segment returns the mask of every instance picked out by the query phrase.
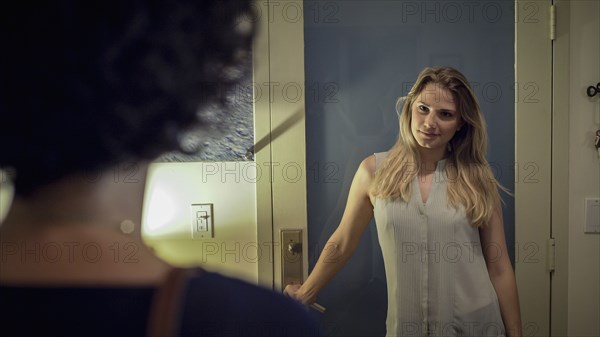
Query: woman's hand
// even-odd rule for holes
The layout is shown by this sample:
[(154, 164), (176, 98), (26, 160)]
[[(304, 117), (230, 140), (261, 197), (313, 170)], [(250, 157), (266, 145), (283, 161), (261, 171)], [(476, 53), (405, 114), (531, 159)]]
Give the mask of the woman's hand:
[(287, 296), (296, 300), (305, 305), (309, 305), (315, 303), (316, 301), (316, 297), (308, 296), (302, 290), (302, 285), (300, 284), (288, 284), (284, 289), (283, 293)]

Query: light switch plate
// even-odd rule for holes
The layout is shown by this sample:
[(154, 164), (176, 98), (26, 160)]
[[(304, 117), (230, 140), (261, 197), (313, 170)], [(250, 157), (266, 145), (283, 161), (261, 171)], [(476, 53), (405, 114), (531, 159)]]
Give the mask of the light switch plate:
[(213, 206), (212, 202), (207, 204), (192, 204), (190, 208), (190, 218), (192, 237), (194, 239), (205, 239), (214, 237), (214, 217)]
[(585, 224), (584, 233), (600, 233), (600, 198), (585, 198)]

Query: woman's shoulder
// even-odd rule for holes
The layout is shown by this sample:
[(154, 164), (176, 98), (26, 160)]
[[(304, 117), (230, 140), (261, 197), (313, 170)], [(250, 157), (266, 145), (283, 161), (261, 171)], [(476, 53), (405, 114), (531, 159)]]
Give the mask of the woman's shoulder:
[(363, 159), (360, 164), (357, 171), (357, 176), (366, 178), (369, 183), (375, 178), (376, 171), (380, 168), (382, 164), (387, 157), (389, 152), (387, 151), (385, 152), (377, 152), (370, 155)]
[(210, 272), (205, 272), (200, 275), (191, 279), (186, 294), (186, 300), (182, 330), (197, 335), (197, 331), (214, 332), (240, 332), (244, 335), (248, 334), (248, 329), (258, 329), (254, 335), (291, 335), (320, 336), (318, 325), (307, 309), (299, 303), (272, 290), (251, 284), (247, 282)]
[(364, 158), (359, 167), (359, 171), (362, 170), (367, 173), (372, 177), (374, 176), (376, 171), (381, 165), (389, 153), (387, 152), (378, 152), (368, 156)]
[(374, 155), (370, 155), (362, 160), (358, 168), (356, 173), (356, 177), (360, 179), (358, 181), (369, 182), (374, 178), (376, 170), (376, 159)]
[(384, 151), (386, 152), (382, 152), (374, 153), (373, 157), (375, 158), (375, 166), (376, 170), (379, 169), (388, 156), (389, 152), (390, 151)]

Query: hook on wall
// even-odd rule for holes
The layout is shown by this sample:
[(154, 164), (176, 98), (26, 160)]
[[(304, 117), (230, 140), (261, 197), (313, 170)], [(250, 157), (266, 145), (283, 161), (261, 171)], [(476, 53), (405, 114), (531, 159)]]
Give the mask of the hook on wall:
[(590, 86), (588, 87), (586, 92), (588, 97), (592, 97), (596, 95), (596, 94), (600, 95), (600, 82), (598, 83), (597, 83), (596, 87), (592, 86)]

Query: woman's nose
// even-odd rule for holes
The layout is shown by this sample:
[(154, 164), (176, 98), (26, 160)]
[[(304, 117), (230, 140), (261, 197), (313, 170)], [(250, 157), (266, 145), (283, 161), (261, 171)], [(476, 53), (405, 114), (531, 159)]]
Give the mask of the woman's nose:
[(425, 118), (424, 122), (425, 126), (432, 128), (435, 128), (437, 125), (435, 117), (435, 114), (431, 113), (429, 113)]

